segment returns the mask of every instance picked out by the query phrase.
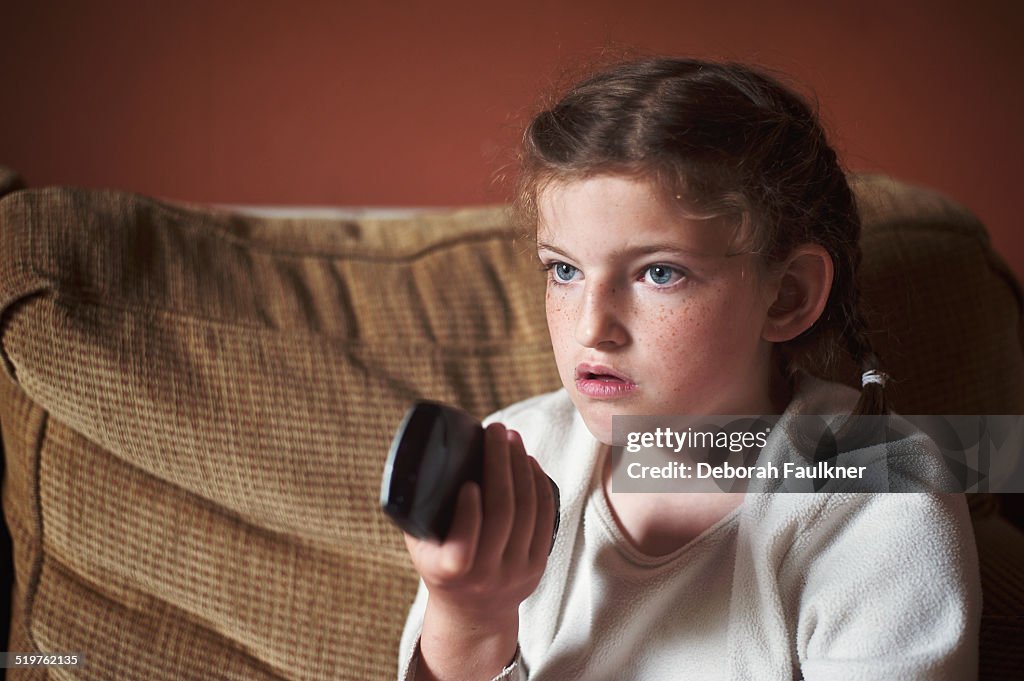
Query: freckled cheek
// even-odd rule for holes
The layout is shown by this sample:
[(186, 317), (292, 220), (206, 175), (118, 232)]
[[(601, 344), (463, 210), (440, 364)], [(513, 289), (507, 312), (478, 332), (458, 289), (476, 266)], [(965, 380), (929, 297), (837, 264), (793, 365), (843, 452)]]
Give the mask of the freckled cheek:
[[(636, 306), (632, 324), (635, 328), (645, 330), (647, 335), (654, 339), (661, 339), (666, 341), (670, 338), (681, 339), (691, 335), (704, 324), (702, 307), (691, 304), (686, 305), (661, 305), (649, 307)], [(670, 344), (666, 347), (677, 347)]]
[(568, 321), (570, 316), (569, 307), (564, 295), (549, 289), (546, 294), (545, 305), (547, 320), (550, 328), (560, 327), (565, 325)]
[(707, 305), (693, 303), (683, 306), (660, 306), (650, 309), (648, 314), (636, 319), (639, 327), (644, 329), (643, 337), (636, 339), (646, 348), (645, 354), (664, 367), (667, 390), (673, 394), (683, 395), (692, 392), (692, 380), (701, 380), (707, 373), (721, 370), (714, 358), (717, 352), (730, 344), (730, 339), (720, 337), (715, 331), (713, 321), (708, 316), (709, 310)]
[(574, 334), (575, 322), (573, 318), (572, 306), (565, 298), (564, 294), (553, 292), (549, 289), (546, 296), (546, 316), (549, 333), (557, 362), (562, 369), (563, 361), (569, 361), (565, 356), (572, 345)]

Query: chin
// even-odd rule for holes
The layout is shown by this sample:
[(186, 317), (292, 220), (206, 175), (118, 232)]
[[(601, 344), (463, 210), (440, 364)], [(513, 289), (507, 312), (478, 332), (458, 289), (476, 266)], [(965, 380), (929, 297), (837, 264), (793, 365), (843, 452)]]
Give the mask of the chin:
[(589, 414), (583, 410), (579, 410), (582, 416), (585, 424), (593, 436), (600, 442), (607, 445), (612, 445), (613, 436), (612, 416), (603, 414), (599, 415)]

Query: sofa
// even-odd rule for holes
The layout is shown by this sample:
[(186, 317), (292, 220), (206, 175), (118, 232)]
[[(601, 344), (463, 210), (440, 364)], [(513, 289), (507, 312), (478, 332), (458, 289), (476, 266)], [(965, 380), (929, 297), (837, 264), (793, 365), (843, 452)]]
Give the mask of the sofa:
[[(410, 402), (421, 397), (456, 404), (477, 415), (559, 386), (543, 314), (543, 277), (503, 206), (412, 211), (390, 216), (371, 212), (272, 214), (160, 200), (127, 192), (59, 187), (28, 188), (12, 170), (0, 169), (0, 425), (3, 447), (3, 516), (7, 533), (8, 651), (80, 653), (80, 667), (8, 669), (10, 679), (387, 679), (395, 676), (398, 638), (417, 583), (399, 534), (378, 509), (380, 478), (391, 435)], [(862, 287), (877, 347), (895, 381), (891, 393), (896, 410), (912, 414), (1024, 414), (1024, 329), (1021, 288), (989, 244), (984, 228), (968, 211), (934, 192), (880, 176), (856, 176), (853, 182), (864, 219)], [(985, 596), (980, 646), (982, 679), (1015, 679), (1024, 665), (1024, 534), (1004, 514), (1013, 499), (978, 493), (970, 497)], [(858, 372), (840, 363), (830, 377), (850, 383)]]

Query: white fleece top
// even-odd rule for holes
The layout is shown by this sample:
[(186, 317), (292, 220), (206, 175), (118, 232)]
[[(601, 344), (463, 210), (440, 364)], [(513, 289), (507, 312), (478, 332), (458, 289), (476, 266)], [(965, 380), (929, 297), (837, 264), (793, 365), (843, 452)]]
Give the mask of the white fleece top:
[[(561, 492), (561, 527), (539, 587), (520, 607), (519, 651), (514, 662), (496, 679), (529, 679), (533, 681), (602, 680), (751, 679), (829, 681), (884, 679), (968, 681), (977, 677), (977, 652), (981, 597), (973, 534), (964, 497), (955, 494), (749, 493), (740, 506), (679, 550), (660, 558), (643, 555), (621, 533), (609, 507), (600, 476), (604, 448), (591, 435), (564, 390), (518, 403), (489, 417), (521, 432), (526, 448), (558, 484)], [(856, 395), (851, 389), (803, 376), (786, 414), (848, 414)], [(428, 593), (421, 581), (401, 642), (399, 679), (413, 680), (418, 659), (418, 640)], [(763, 451), (788, 447), (782, 429), (775, 429)], [(925, 440), (911, 440), (907, 449), (923, 448)]]

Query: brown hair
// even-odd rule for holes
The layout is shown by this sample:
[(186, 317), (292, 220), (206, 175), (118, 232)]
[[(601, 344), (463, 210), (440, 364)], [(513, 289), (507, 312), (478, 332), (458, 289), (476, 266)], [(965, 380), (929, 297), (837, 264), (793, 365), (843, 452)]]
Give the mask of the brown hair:
[[(775, 79), (745, 65), (674, 58), (655, 58), (623, 63), (592, 76), (569, 89), (559, 101), (534, 117), (524, 133), (514, 211), (525, 224), (536, 225), (538, 195), (550, 183), (570, 181), (605, 173), (638, 175), (651, 178), (698, 217), (732, 216), (749, 249), (769, 263), (779, 263), (799, 244), (819, 244), (833, 257), (834, 281), (821, 317), (802, 335), (778, 347), (786, 371), (801, 368), (823, 372), (835, 361), (835, 349), (843, 346), (863, 372), (881, 368), (866, 334), (866, 326), (858, 305), (856, 273), (861, 257), (859, 245), (860, 221), (853, 194), (814, 111), (803, 99)], [(886, 411), (883, 384), (868, 383), (853, 414), (880, 414)]]

